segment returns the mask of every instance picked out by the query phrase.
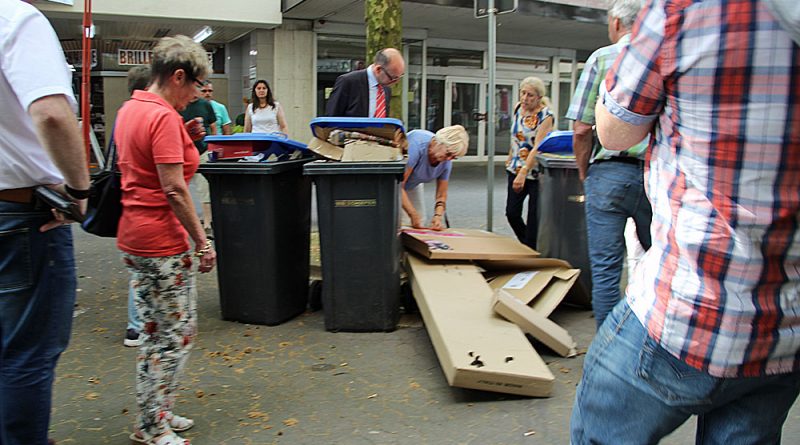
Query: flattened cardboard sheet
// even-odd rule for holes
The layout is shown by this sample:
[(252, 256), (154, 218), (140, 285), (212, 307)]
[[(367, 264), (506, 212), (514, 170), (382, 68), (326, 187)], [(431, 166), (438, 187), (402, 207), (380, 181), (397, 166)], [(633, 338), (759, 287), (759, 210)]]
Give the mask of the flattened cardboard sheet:
[(520, 328), (495, 314), (492, 308), (492, 292), (477, 267), (468, 263), (433, 264), (409, 254), (406, 262), (413, 293), (447, 380), (451, 386), (539, 397), (550, 396), (555, 379), (548, 367), (536, 352)]
[(401, 239), (405, 247), (429, 259), (440, 260), (506, 260), (538, 257), (539, 253), (515, 239), (486, 231), (470, 229), (449, 229), (438, 231), (406, 228), (402, 231)]
[(492, 300), (492, 308), (500, 315), (519, 326), (522, 331), (531, 335), (557, 353), (565, 357), (571, 357), (576, 355), (576, 344), (566, 330), (562, 328), (503, 289), (497, 289)]

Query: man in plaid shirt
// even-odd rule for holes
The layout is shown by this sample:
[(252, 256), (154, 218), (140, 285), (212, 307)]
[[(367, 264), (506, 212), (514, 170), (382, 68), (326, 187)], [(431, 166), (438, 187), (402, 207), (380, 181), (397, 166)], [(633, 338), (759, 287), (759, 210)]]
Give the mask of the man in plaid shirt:
[(595, 338), (586, 357), (572, 417), (572, 443), (656, 443), (693, 415), (698, 415), (697, 443), (780, 443), (782, 425), (800, 390), (800, 45), (800, 11), (795, 0), (651, 0), (638, 17), (629, 48), (623, 50), (602, 86), (596, 114), (598, 133), (604, 148), (624, 150), (652, 131), (646, 171), (647, 192), (653, 207), (652, 245), (628, 287), (626, 299), (616, 306)]
[[(629, 251), (648, 249), (651, 243), (650, 228), (652, 213), (650, 204), (645, 194), (643, 179), (643, 163), (647, 146), (646, 139), (624, 151), (609, 151), (600, 146), (593, 152), (592, 127), (595, 123), (595, 108), (600, 84), (621, 50), (629, 45), (631, 28), (644, 0), (609, 0), (608, 23), (609, 38), (614, 44), (599, 49), (592, 54), (587, 61), (566, 116), (574, 121), (573, 146), (580, 178), (583, 182), (586, 199), (585, 205), (589, 255), (592, 280), (592, 305), (598, 330), (621, 297), (620, 284), (626, 244)], [(630, 217), (636, 230), (626, 231), (626, 223)]]

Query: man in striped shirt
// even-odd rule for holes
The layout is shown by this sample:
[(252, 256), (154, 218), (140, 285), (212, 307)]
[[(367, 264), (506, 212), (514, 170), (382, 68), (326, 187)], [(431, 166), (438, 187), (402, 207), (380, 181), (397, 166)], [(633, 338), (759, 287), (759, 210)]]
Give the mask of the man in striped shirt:
[(615, 307), (588, 352), (572, 415), (572, 443), (655, 443), (693, 415), (698, 415), (697, 443), (779, 443), (783, 423), (800, 390), (800, 45), (800, 16), (795, 0), (651, 0), (637, 18), (629, 48), (623, 50), (602, 86), (597, 111), (597, 131), (604, 148), (624, 150), (652, 131), (646, 173), (647, 192), (653, 207), (652, 245), (631, 280), (625, 300)]

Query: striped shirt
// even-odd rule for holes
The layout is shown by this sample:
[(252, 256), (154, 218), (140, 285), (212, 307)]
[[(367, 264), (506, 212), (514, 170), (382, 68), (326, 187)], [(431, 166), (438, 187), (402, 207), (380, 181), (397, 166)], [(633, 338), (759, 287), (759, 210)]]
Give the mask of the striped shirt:
[(630, 124), (643, 125), (658, 119), (646, 174), (648, 196), (653, 206), (652, 244), (627, 290), (627, 299), (638, 318), (663, 348), (693, 367), (718, 377), (760, 376), (800, 371), (800, 50), (760, 0), (653, 0), (642, 10), (635, 25), (630, 46), (620, 54), (601, 91), (601, 99), (610, 112)]
[[(614, 44), (600, 48), (591, 54), (585, 65), (573, 96), (568, 110), (566, 114), (566, 118), (579, 121), (591, 125), (595, 125), (595, 107), (601, 82), (605, 77), (618, 55), (630, 42), (630, 34), (626, 34)], [(591, 161), (598, 159), (607, 159), (617, 156), (626, 155), (644, 160), (649, 137), (625, 151), (610, 151), (596, 144)]]

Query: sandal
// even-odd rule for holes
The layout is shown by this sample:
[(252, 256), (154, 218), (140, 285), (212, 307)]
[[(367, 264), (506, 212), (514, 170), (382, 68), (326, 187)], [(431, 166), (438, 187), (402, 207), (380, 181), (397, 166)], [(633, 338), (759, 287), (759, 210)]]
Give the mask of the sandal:
[(190, 441), (179, 436), (173, 433), (167, 433), (169, 434), (164, 434), (146, 443), (148, 445), (190, 445)]
[(168, 433), (147, 441), (141, 436), (134, 432), (129, 437), (132, 443), (138, 445), (190, 445), (190, 441), (179, 436), (173, 433)]
[(171, 430), (176, 433), (180, 433), (186, 431), (190, 429), (194, 426), (194, 421), (188, 418), (170, 413), (170, 416), (168, 420), (169, 425)]

